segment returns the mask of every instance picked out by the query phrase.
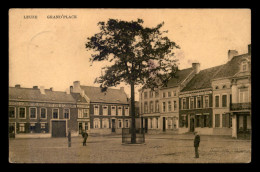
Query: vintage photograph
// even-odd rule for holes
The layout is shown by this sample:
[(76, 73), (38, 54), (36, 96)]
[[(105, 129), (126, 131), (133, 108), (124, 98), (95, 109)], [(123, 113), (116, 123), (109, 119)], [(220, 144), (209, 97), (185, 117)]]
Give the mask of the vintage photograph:
[(251, 56), (251, 9), (183, 9), (166, 8), (150, 9), (91, 8), (73, 9), (59, 8), (55, 9), (41, 8), (11, 8), (9, 12), (9, 56), (8, 125), (9, 163), (128, 163), (251, 163), (251, 157)]

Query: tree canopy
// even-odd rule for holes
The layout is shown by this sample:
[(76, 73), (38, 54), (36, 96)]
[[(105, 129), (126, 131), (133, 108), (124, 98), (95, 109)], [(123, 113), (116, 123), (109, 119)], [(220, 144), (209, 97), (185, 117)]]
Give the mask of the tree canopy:
[(137, 85), (142, 84), (146, 88), (151, 88), (153, 89), (160, 86), (165, 86), (168, 80), (173, 77), (177, 69), (176, 61), (178, 60), (174, 58), (173, 48), (180, 48), (176, 43), (170, 40), (166, 35), (168, 31), (162, 31), (160, 30), (164, 24), (163, 22), (152, 28), (144, 27), (142, 18), (135, 21), (123, 21), (115, 19), (110, 19), (106, 22), (99, 22), (98, 24), (100, 31), (87, 39), (86, 48), (88, 50), (92, 50), (95, 52), (91, 55), (90, 62), (99, 61), (109, 61), (112, 65), (102, 69), (106, 71), (100, 77), (96, 78), (95, 82), (100, 83), (103, 88), (119, 85), (122, 82), (129, 84)]

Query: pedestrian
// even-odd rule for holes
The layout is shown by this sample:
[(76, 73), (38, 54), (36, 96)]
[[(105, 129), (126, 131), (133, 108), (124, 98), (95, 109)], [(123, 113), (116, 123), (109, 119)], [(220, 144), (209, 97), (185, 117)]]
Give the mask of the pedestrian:
[(198, 149), (200, 141), (200, 137), (198, 133), (199, 132), (194, 132), (195, 137), (194, 140), (195, 154), (195, 158), (199, 158), (199, 154)]
[(71, 147), (71, 132), (69, 128), (68, 131), (68, 147)]
[(88, 137), (88, 133), (84, 131), (82, 131), (83, 142), (83, 146), (86, 146), (86, 142)]

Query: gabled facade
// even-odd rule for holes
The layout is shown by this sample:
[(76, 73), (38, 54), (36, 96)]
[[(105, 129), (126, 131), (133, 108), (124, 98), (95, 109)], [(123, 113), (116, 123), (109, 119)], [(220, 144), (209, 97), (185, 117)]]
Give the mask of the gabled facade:
[(106, 92), (101, 92), (101, 88), (99, 87), (86, 86), (80, 85), (80, 81), (75, 81), (70, 88), (73, 93), (79, 93), (88, 100), (90, 101), (90, 120), (86, 123), (90, 128), (90, 132), (93, 133), (107, 134), (112, 133), (121, 133), (123, 128), (130, 128), (131, 124), (130, 110), (128, 98), (122, 86), (120, 90), (118, 89), (114, 89), (108, 88)]
[(177, 132), (179, 127), (179, 103), (178, 98), (180, 90), (190, 81), (195, 74), (195, 71), (199, 69), (199, 63), (194, 63), (192, 68), (183, 69), (176, 72), (176, 77), (171, 79), (168, 83), (166, 87), (157, 89), (153, 91), (149, 89), (139, 90), (139, 99), (141, 122), (142, 122), (141, 126), (146, 130), (144, 131), (149, 133), (172, 132)]
[(223, 66), (223, 65), (211, 68), (202, 70), (197, 72), (196, 74), (190, 81), (181, 91), (179, 95), (180, 110), (179, 111), (180, 124), (179, 133), (191, 132), (198, 131), (202, 134), (213, 134), (212, 123), (213, 113), (212, 89), (210, 80)]
[(89, 109), (89, 105), (87, 101), (82, 97), (80, 102), (76, 101), (75, 97), (81, 96), (76, 94), (72, 95), (69, 91), (65, 92), (55, 91), (51, 88), (52, 89), (44, 89), (43, 87), (39, 88), (35, 86), (32, 88), (21, 88), (19, 84), (14, 87), (9, 87), (9, 133), (17, 138), (22, 137), (63, 137), (67, 136), (68, 130), (71, 130), (72, 135), (78, 135), (77, 118), (78, 111), (81, 109)]

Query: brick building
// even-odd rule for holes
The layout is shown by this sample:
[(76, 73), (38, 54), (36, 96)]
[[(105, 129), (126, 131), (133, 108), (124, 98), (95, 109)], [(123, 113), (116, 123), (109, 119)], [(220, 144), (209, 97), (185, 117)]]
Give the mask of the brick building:
[(88, 113), (89, 105), (87, 101), (83, 98), (79, 99), (80, 95), (76, 93), (71, 95), (69, 91), (65, 92), (55, 91), (54, 92), (52, 88), (48, 89), (44, 89), (43, 87), (38, 88), (36, 85), (32, 88), (21, 88), (19, 84), (14, 87), (9, 87), (9, 131), (10, 135), (15, 134), (15, 137), (63, 137), (67, 136), (68, 130), (69, 128), (74, 136), (78, 134), (77, 118), (80, 110), (85, 109), (86, 114), (86, 118), (88, 118)]

